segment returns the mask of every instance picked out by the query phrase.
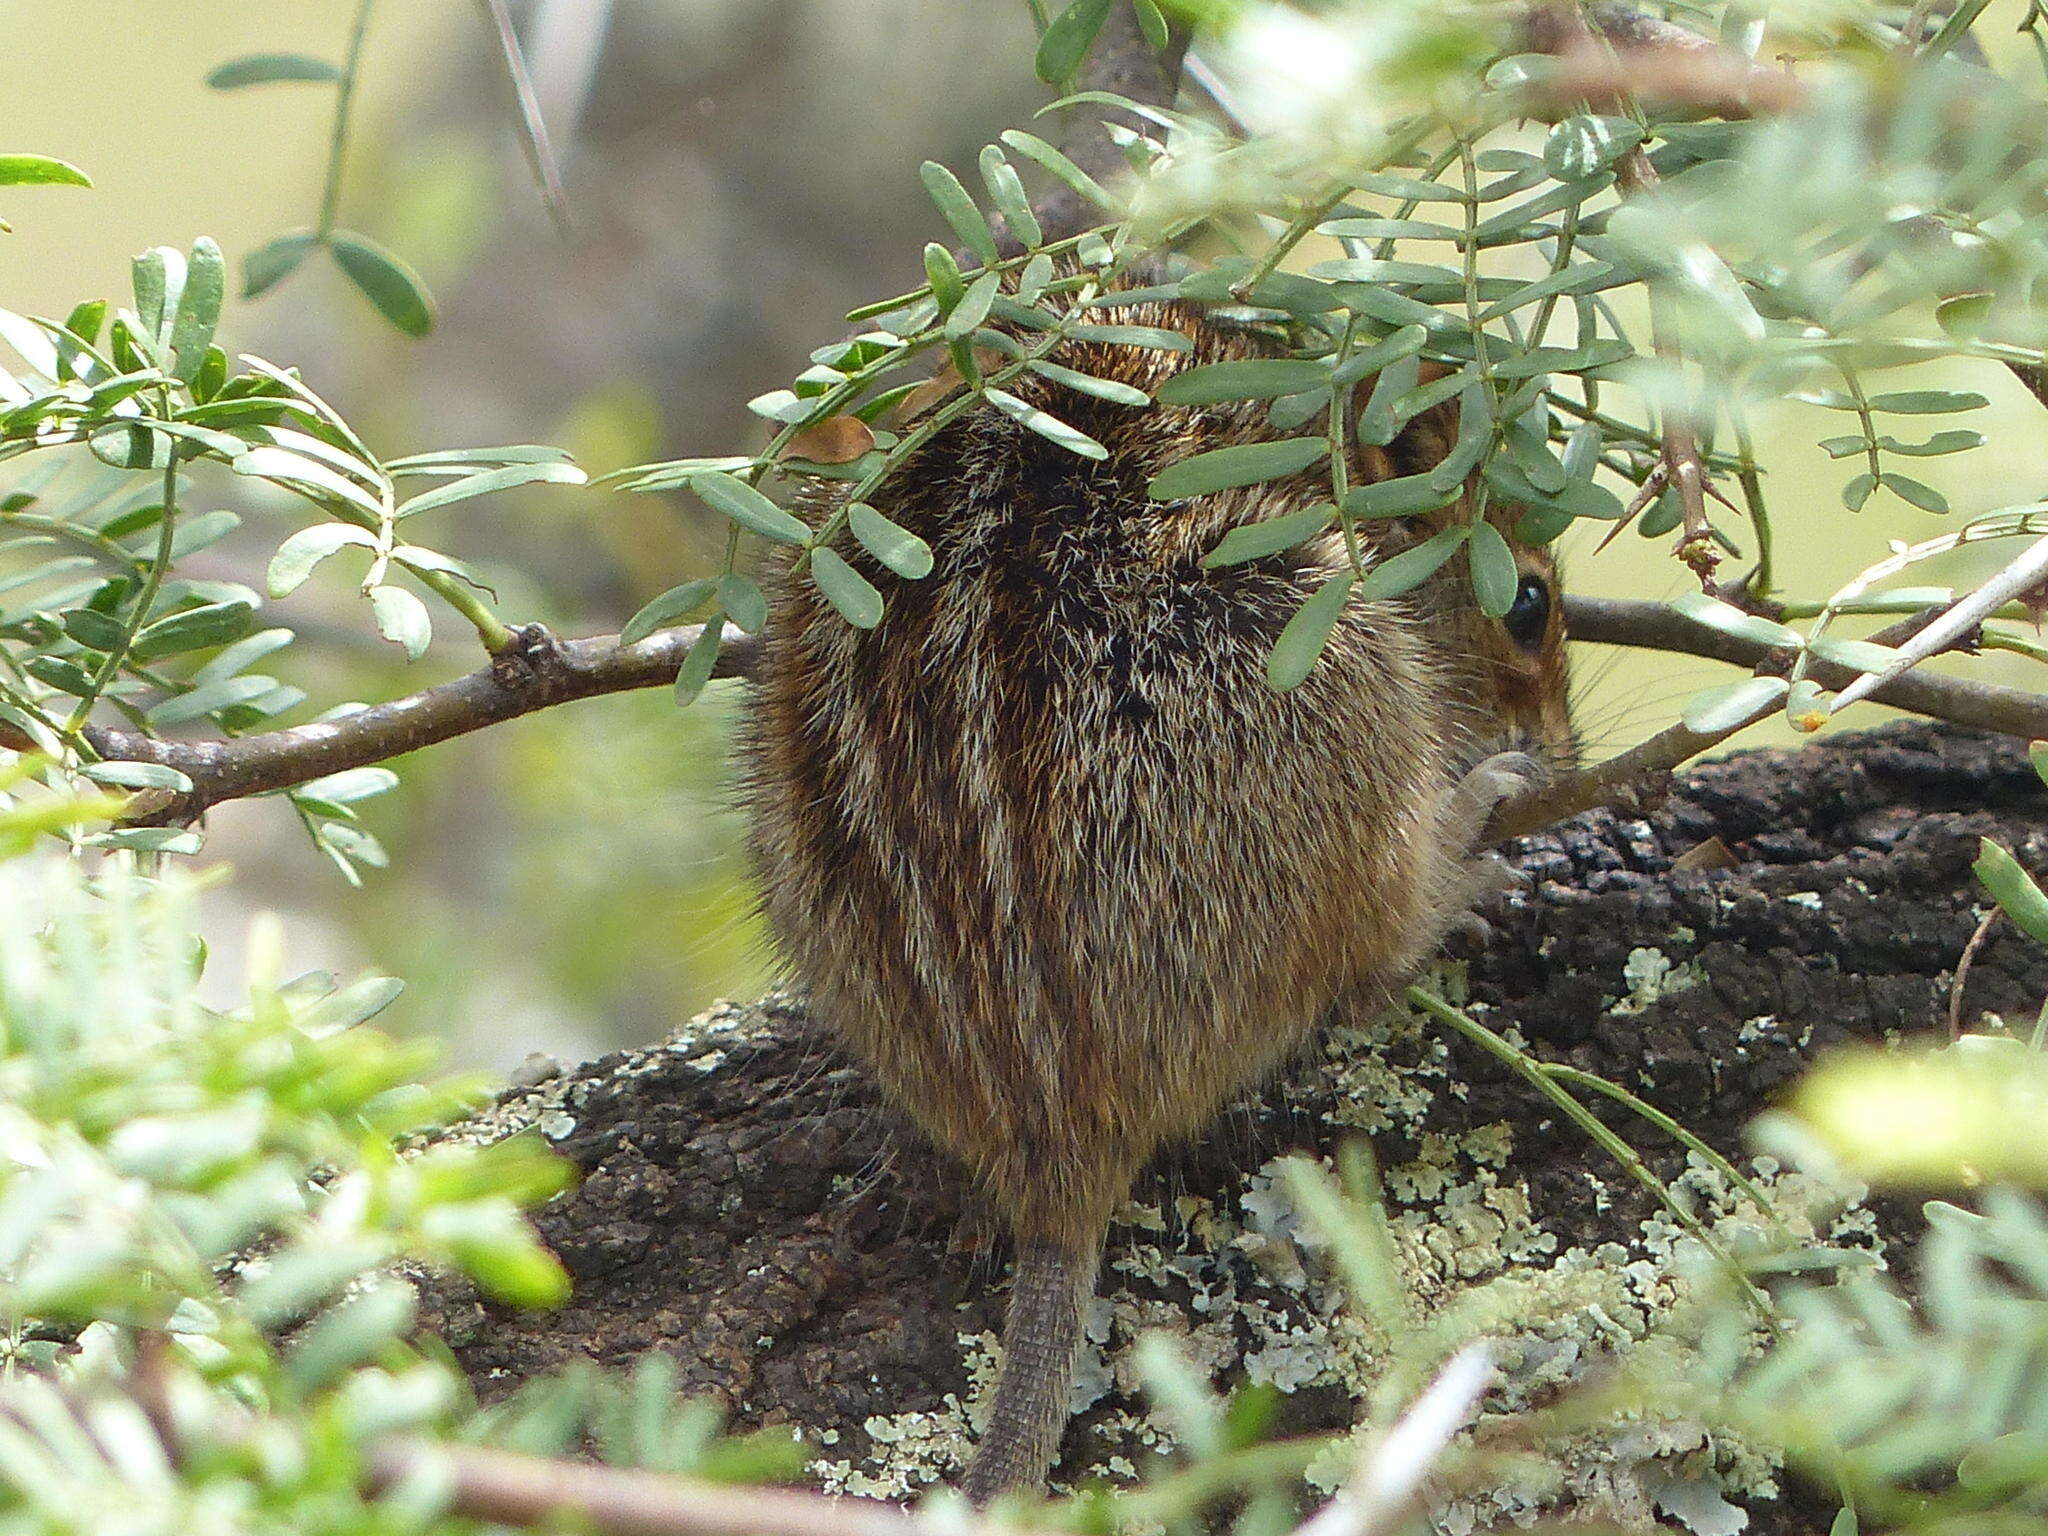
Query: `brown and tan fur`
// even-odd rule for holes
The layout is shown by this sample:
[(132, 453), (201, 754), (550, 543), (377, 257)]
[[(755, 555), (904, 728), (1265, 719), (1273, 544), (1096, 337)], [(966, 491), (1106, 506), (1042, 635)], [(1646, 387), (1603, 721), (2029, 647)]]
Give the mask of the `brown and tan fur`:
[[(937, 433), (875, 498), (881, 510), (931, 543), (937, 570), (919, 583), (890, 578), (847, 541), (841, 547), (889, 596), (887, 617), (869, 633), (849, 627), (805, 582), (780, 573), (745, 751), (756, 855), (769, 922), (826, 1019), (848, 1038), (893, 1097), (1010, 1222), (1019, 1255), (994, 1418), (965, 1483), (974, 1498), (1041, 1479), (1057, 1447), (1084, 1308), (1110, 1213), (1159, 1147), (1202, 1128), (1229, 1098), (1276, 1066), (1336, 1004), (1375, 1007), (1414, 974), (1469, 902), (1471, 839), (1492, 796), (1458, 789), (1461, 774), (1498, 746), (1570, 751), (1557, 606), (1535, 646), (1519, 645), (1473, 605), (1462, 554), (1417, 592), (1386, 602), (1353, 601), (1306, 683), (1281, 695), (1263, 681), (1274, 638), (1305, 597), (1346, 563), (1337, 535), (1239, 567), (1207, 571), (1201, 561), (1230, 528), (1329, 499), (1323, 473), (1162, 504), (1147, 499), (1149, 477), (1190, 452), (1274, 436), (1263, 403), (1133, 410), (1030, 378), (1014, 390), (1101, 440), (1107, 461), (1084, 461), (987, 407)], [(1115, 314), (1192, 336), (1193, 354), (1073, 343), (1056, 361), (1148, 389), (1183, 366), (1273, 353), (1274, 343), (1177, 305)], [(1442, 458), (1456, 425), (1441, 412), (1352, 461), (1359, 481), (1422, 471)], [(1371, 556), (1389, 555), (1466, 513), (1458, 506), (1420, 518), (1362, 525)], [(1553, 580), (1546, 554), (1521, 550), (1524, 573)]]

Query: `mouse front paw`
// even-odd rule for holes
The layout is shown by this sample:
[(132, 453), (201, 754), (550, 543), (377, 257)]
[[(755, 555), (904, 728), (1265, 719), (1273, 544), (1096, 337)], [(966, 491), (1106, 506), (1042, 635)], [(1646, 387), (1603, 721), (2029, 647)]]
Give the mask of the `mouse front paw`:
[(1446, 808), (1445, 824), (1448, 834), (1461, 841), (1468, 854), (1477, 851), (1490, 816), (1503, 801), (1543, 781), (1547, 775), (1541, 763), (1527, 752), (1505, 751), (1488, 756), (1468, 771), (1454, 788)]

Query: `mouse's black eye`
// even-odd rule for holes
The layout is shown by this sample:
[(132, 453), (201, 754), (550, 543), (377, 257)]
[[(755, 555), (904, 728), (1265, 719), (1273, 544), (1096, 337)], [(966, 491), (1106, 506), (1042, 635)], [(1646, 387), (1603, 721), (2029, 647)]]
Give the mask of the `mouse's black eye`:
[(1541, 647), (1547, 632), (1552, 600), (1548, 583), (1539, 577), (1525, 575), (1519, 583), (1514, 601), (1502, 621), (1510, 637), (1525, 650), (1535, 651)]

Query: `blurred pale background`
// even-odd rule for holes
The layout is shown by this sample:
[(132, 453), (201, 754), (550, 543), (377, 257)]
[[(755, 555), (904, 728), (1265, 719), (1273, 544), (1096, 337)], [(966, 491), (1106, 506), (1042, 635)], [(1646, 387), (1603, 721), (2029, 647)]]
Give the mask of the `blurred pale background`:
[[(809, 349), (844, 333), (843, 310), (918, 281), (918, 247), (946, 234), (916, 180), (923, 157), (969, 166), (979, 145), (1038, 106), (1022, 0), (555, 0), (521, 8), (564, 166), (576, 233), (563, 240), (544, 217), (516, 147), (505, 89), (479, 5), (379, 0), (341, 218), (402, 252), (440, 298), (441, 328), (423, 343), (396, 336), (336, 277), (311, 265), (260, 302), (231, 308), (226, 343), (296, 365), (386, 453), (517, 440), (563, 443), (594, 473), (645, 459), (740, 450), (759, 438), (741, 403), (801, 369)], [(752, 917), (725, 770), (732, 704), (724, 684), (686, 715), (660, 694), (583, 702), (402, 761), (403, 789), (365, 809), (394, 862), (352, 892), (313, 851), (280, 803), (235, 804), (213, 815), (211, 852), (240, 871), (216, 927), (226, 969), (240, 907), (284, 910), (301, 964), (385, 969), (411, 982), (400, 1023), (449, 1035), (462, 1059), (503, 1066), (536, 1049), (574, 1057), (653, 1038), (718, 995), (756, 991), (773, 975)], [(97, 190), (22, 189), (0, 210), (17, 231), (0, 239), (0, 307), (58, 316), (86, 297), (124, 296), (133, 253), (211, 233), (231, 256), (313, 218), (325, 158), (332, 90), (291, 84), (217, 94), (202, 83), (212, 64), (254, 50), (340, 56), (353, 0), (0, 1), (0, 98), (8, 103), (4, 148), (59, 155), (90, 171)], [(436, 530), (439, 545), (499, 574), (504, 612), (576, 634), (611, 629), (651, 594), (709, 568), (723, 539), (684, 498), (631, 498), (555, 489), (494, 498)], [(1834, 492), (1855, 468), (1826, 460), (1811, 409), (1786, 406), (1760, 434), (1790, 587), (1819, 596), (1882, 555), (1886, 538), (1930, 538), (1946, 523), (1880, 493), (1859, 517), (1842, 513)], [(476, 665), (453, 630), (414, 668), (376, 640), (346, 581), (316, 579), (277, 609), (304, 632), (298, 680), (320, 700), (390, 697)], [(1915, 468), (1967, 514), (2037, 495), (2048, 477), (2038, 406), (2000, 369), (1944, 368), (1886, 381), (1980, 388), (1994, 404), (1968, 418), (1994, 445)], [(1581, 720), (1602, 755), (1667, 723), (1686, 694), (1735, 674), (1674, 658), (1587, 653)], [(1587, 591), (1658, 597), (1682, 588), (1665, 546), (1627, 533), (1596, 558), (1582, 540), (1570, 580)], [(267, 553), (301, 518), (274, 513), (204, 556), (214, 574), (257, 583)], [(2018, 664), (1991, 661), (1978, 672), (2031, 683)]]

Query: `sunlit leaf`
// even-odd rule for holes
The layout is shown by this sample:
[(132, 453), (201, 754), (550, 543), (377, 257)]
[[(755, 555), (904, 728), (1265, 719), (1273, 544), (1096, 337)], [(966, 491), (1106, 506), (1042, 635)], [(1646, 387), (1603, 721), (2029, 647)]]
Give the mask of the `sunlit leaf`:
[(369, 596), (377, 629), (385, 639), (404, 648), (408, 660), (416, 661), (424, 654), (431, 640), (431, 617), (423, 601), (406, 589), (387, 584), (381, 584), (370, 588)]

